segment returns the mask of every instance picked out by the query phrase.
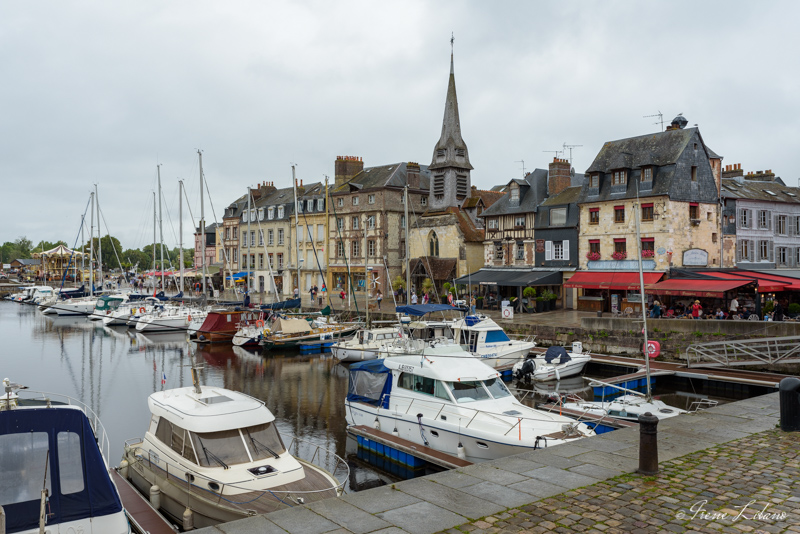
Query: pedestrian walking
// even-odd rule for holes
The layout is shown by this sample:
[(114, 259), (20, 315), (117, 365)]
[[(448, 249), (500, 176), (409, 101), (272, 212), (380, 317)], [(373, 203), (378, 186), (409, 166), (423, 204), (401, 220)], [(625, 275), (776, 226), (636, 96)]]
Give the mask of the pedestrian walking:
[(412, 290), (411, 295), (411, 304), (413, 305), (417, 305), (418, 303), (418, 298), (414, 290)]
[(382, 309), (381, 308), (381, 304), (383, 297), (382, 292), (379, 290), (377, 290), (376, 293), (376, 298), (378, 310)]

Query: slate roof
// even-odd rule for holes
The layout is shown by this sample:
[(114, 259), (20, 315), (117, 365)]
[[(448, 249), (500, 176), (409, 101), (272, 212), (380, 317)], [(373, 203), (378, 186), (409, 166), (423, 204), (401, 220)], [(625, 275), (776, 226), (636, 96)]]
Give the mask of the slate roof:
[(576, 203), (580, 200), (582, 191), (583, 190), (581, 186), (573, 186), (565, 189), (560, 193), (550, 197), (541, 204), (544, 206), (549, 206), (566, 205)]
[(684, 128), (686, 129), (669, 130), (662, 132), (606, 142), (601, 149), (585, 173), (599, 172), (608, 173), (616, 169), (624, 168), (633, 169), (648, 165), (664, 166), (676, 163), (692, 138), (699, 133), (698, 128)]
[(40, 265), (41, 261), (38, 259), (16, 259), (11, 262), (16, 262), (23, 266), (33, 266)]
[[(380, 188), (389, 186), (401, 188), (405, 186), (407, 178), (407, 162), (401, 162), (392, 164), (365, 168), (345, 183), (332, 189), (332, 193), (349, 192), (352, 188), (363, 189), (367, 189)], [(430, 174), (429, 167), (424, 165), (420, 165), (420, 189), (428, 190), (430, 186)]]
[(491, 206), (482, 212), (481, 217), (494, 216), (504, 214), (524, 213), (535, 212), (537, 207), (547, 196), (547, 188), (548, 170), (537, 168), (523, 179), (513, 179), (508, 183), (515, 182), (520, 184), (520, 197), (518, 206), (511, 205), (509, 192), (507, 192)]
[[(800, 204), (800, 189), (796, 187), (789, 187), (776, 182), (769, 182), (746, 180), (745, 178), (742, 183), (735, 179), (723, 179), (721, 187), (721, 197), (726, 198), (741, 199)], [(774, 193), (774, 195), (767, 192), (768, 191)]]

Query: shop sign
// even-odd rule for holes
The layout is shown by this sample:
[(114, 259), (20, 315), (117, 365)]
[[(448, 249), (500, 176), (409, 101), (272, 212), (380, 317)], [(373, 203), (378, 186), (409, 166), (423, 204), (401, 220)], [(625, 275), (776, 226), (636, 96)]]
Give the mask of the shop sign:
[(683, 266), (708, 266), (708, 252), (702, 249), (690, 249), (683, 252)]

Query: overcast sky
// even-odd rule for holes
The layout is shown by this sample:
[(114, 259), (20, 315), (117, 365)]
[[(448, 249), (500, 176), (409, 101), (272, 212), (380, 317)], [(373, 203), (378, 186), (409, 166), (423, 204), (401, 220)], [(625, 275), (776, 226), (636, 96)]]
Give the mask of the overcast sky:
[[(126, 2), (74, 1), (3, 2), (0, 8), (0, 195), (0, 243), (18, 238), (75, 241), (93, 183), (98, 185), (101, 208), (110, 233), (120, 238), (125, 248), (139, 248), (152, 241), (152, 210), (157, 164), (161, 162), (165, 242), (171, 247), (178, 245), (178, 179), (184, 179), (195, 220), (199, 217), (198, 148), (203, 150), (204, 169), (218, 219), (224, 207), (262, 179), (288, 188), (293, 162), (305, 184), (333, 176), (336, 155), (361, 156), (367, 166), (407, 161), (429, 162), (440, 133), (449, 69), (451, 31), (455, 36), (455, 69), (462, 130), (474, 168), (471, 183), (485, 189), (522, 175), (522, 169), (544, 168), (563, 144), (583, 145), (573, 151), (574, 168), (583, 173), (605, 141), (660, 131), (656, 118), (642, 118), (662, 111), (667, 124), (678, 112), (699, 127), (707, 144), (724, 157), (723, 164), (741, 163), (744, 170), (772, 169), (792, 186), (800, 176), (799, 139), (798, 2), (706, 1), (637, 2), (331, 1), (254, 2), (153, 1)], [(192, 222), (186, 210), (184, 242), (191, 247)], [(214, 219), (206, 200), (207, 220)]]

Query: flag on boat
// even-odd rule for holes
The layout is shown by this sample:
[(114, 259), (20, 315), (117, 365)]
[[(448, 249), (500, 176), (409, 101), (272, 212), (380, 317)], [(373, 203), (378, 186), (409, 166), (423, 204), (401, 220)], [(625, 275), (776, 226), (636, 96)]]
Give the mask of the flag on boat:
[(165, 373), (162, 373), (161, 385), (164, 386), (166, 382), (166, 378)]

